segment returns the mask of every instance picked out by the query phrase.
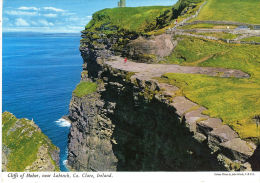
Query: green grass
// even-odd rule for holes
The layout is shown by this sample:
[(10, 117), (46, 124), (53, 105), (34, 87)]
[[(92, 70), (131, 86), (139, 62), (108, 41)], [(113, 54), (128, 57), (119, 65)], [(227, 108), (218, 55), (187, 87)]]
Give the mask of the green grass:
[[(179, 22), (193, 14), (197, 11), (203, 0), (180, 0), (173, 6), (155, 6), (133, 7), (115, 8), (109, 9), (105, 9), (97, 12), (93, 14), (92, 19), (86, 26), (85, 30), (89, 32), (102, 32), (106, 34), (112, 34), (116, 33), (121, 34), (119, 32), (126, 34), (127, 32), (132, 33), (154, 35), (165, 33), (165, 30), (169, 28), (174, 26), (174, 19), (178, 18)], [(191, 6), (193, 7), (188, 10), (184, 15), (180, 15), (182, 11)]]
[[(195, 14), (195, 13), (203, 3), (204, 0), (179, 0), (173, 7), (174, 18), (177, 18), (178, 15), (178, 22), (179, 22), (184, 19), (194, 14)], [(193, 6), (193, 8), (189, 8), (188, 11), (185, 10), (187, 10), (186, 7), (190, 7)], [(182, 12), (185, 11), (187, 12), (184, 15)]]
[(181, 10), (190, 5), (191, 4), (198, 4), (202, 2), (204, 0), (179, 0), (174, 6), (174, 7), (176, 10), (181, 9)]
[(207, 20), (226, 21), (232, 21), (244, 23), (256, 24), (260, 24), (260, 1), (258, 0), (208, 0), (207, 4), (204, 6), (199, 15), (195, 20)]
[(177, 64), (188, 65), (192, 65), (197, 64), (196, 62), (200, 60), (205, 58), (210, 57), (216, 54), (224, 54), (227, 50), (226, 51), (227, 46), (225, 44), (221, 43), (217, 43), (213, 41), (208, 41), (206, 40), (189, 37), (180, 37), (184, 40), (182, 40), (178, 42), (178, 46), (176, 47), (174, 52), (168, 57), (166, 57), (164, 62), (167, 63)]
[(77, 86), (75, 90), (73, 92), (75, 96), (80, 97), (80, 98), (92, 93), (96, 91), (97, 89), (97, 85), (96, 83), (88, 82), (80, 82)]
[(212, 24), (192, 24), (194, 25), (189, 25), (179, 26), (178, 29), (197, 29), (204, 28), (211, 29), (215, 26)]
[(164, 82), (169, 82), (180, 87), (184, 94), (186, 96), (193, 101), (208, 108), (206, 114), (223, 119), (224, 123), (228, 124), (237, 131), (242, 138), (248, 138), (257, 137), (257, 129), (253, 117), (260, 114), (260, 47), (256, 45), (239, 45), (222, 43), (222, 42), (199, 39), (195, 38), (183, 37), (183, 40), (180, 41), (173, 54), (165, 60), (165, 63), (170, 63), (174, 64), (198, 66), (218, 67), (238, 69), (250, 74), (252, 76), (247, 79), (228, 78), (212, 77), (203, 75), (189, 74), (165, 74), (169, 79), (159, 79)]
[(92, 19), (86, 27), (86, 30), (93, 31), (99, 30), (102, 27), (106, 29), (121, 29), (129, 31), (140, 32), (147, 32), (151, 31), (157, 27), (158, 22), (156, 21), (160, 16), (164, 16), (164, 12), (165, 13), (165, 17), (168, 21), (169, 20), (171, 16), (172, 7), (170, 6), (149, 6), (145, 7), (128, 7), (120, 8), (106, 9), (99, 11), (94, 14)]
[(195, 33), (193, 34), (200, 35), (209, 36), (218, 38), (227, 39), (234, 39), (238, 37), (239, 36), (241, 36), (237, 34), (225, 33), (219, 32), (221, 33)]
[[(49, 150), (57, 150), (57, 149), (46, 136), (33, 125), (31, 121), (27, 119), (17, 119), (15, 116), (8, 112), (4, 112), (2, 115), (2, 139), (3, 143), (10, 151), (8, 158), (7, 171), (11, 171), (18, 172), (24, 171), (26, 167), (31, 165), (37, 158), (38, 149), (42, 145), (47, 145)], [(17, 124), (19, 120), (20, 126), (18, 126), (13, 130), (12, 130)], [(30, 135), (31, 132), (33, 132), (31, 136)], [(56, 167), (58, 166), (54, 164)]]
[(254, 37), (250, 37), (241, 39), (241, 41), (246, 41), (251, 42), (255, 41), (253, 42), (260, 42), (260, 37), (252, 36)]
[(230, 29), (234, 29), (238, 26), (231, 25), (223, 25), (207, 24), (193, 24), (189, 25), (179, 26), (178, 29), (227, 29), (227, 26), (229, 26)]
[(212, 36), (217, 38), (228, 39), (234, 39), (238, 37), (239, 35), (238, 34), (224, 33), (204, 33), (204, 35), (208, 36)]

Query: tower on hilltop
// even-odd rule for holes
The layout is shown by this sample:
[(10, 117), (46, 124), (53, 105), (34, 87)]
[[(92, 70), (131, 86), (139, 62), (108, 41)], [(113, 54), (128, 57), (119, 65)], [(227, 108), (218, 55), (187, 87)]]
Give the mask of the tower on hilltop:
[(118, 3), (118, 7), (126, 7), (126, 0), (120, 0)]

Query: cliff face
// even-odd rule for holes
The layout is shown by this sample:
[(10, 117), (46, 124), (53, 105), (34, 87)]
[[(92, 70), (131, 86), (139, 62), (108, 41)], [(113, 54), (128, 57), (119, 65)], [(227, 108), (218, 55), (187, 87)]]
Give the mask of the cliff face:
[[(81, 77), (82, 83), (93, 82), (97, 84), (96, 90), (79, 97), (73, 94), (70, 106), (69, 118), (72, 122), (68, 145), (68, 164), (71, 170), (82, 171), (209, 171), (226, 170), (230, 171), (259, 170), (259, 148), (254, 143), (240, 139), (238, 134), (221, 120), (202, 114), (207, 109), (187, 99), (179, 88), (175, 86), (159, 82), (163, 80), (162, 75), (166, 73), (182, 73), (203, 74), (216, 77), (220, 72), (226, 77), (234, 77), (241, 78), (250, 76), (239, 70), (219, 68), (191, 67), (155, 64), (163, 58), (170, 55), (181, 38), (173, 40), (171, 35), (163, 34), (156, 36), (152, 33), (164, 32), (163, 28), (167, 27), (175, 16), (186, 14), (198, 13), (200, 9), (196, 4), (202, 0), (194, 0), (190, 1), (182, 0), (177, 3), (171, 11), (167, 10), (157, 15), (155, 19), (143, 19), (143, 24), (133, 18), (129, 19), (130, 15), (148, 15), (147, 13), (134, 12), (133, 9), (124, 9), (125, 17), (119, 20), (116, 15), (122, 15), (122, 9), (113, 9), (103, 10), (94, 14), (93, 18), (82, 33), (82, 38), (80, 48), (81, 54), (84, 61)], [(125, 64), (124, 57), (129, 60)], [(235, 77), (232, 73), (237, 73)]]
[[(69, 117), (72, 122), (69, 138), (69, 145), (68, 164), (72, 170), (83, 171), (189, 171), (234, 170), (248, 170), (255, 169), (258, 162), (255, 144), (245, 142), (238, 138), (237, 134), (219, 120), (200, 114), (204, 109), (189, 101), (180, 95), (176, 87), (158, 83), (147, 73), (136, 73), (116, 68), (117, 63), (124, 62), (122, 57), (114, 57), (120, 53), (120, 49), (112, 49), (118, 46), (119, 36), (116, 40), (112, 37), (94, 38), (92, 33), (84, 32), (82, 38), (80, 50), (84, 60), (82, 76), (82, 81), (89, 81), (98, 83), (97, 91), (80, 98), (74, 95), (71, 100)], [(123, 54), (125, 48), (120, 48)], [(138, 43), (137, 49), (141, 48)], [(84, 40), (87, 36), (89, 40)]]
[(69, 148), (68, 165), (73, 169), (79, 171), (105, 171), (109, 170), (114, 171), (116, 170), (116, 164), (117, 160), (113, 152), (112, 147), (111, 141), (112, 131), (113, 126), (110, 120), (105, 116), (105, 112), (103, 108), (104, 102), (98, 98), (100, 98), (100, 94), (94, 93), (86, 97), (80, 98), (73, 96), (70, 106), (70, 120), (72, 120), (72, 124), (69, 136)]
[(145, 84), (140, 88), (128, 80), (129, 74), (111, 70), (106, 68), (102, 75), (105, 81), (97, 92), (82, 98), (73, 97), (70, 106), (70, 117), (73, 121), (69, 138), (69, 150), (68, 163), (74, 170), (83, 171), (150, 171), (162, 170), (166, 171), (203, 170), (222, 170), (220, 166), (205, 144), (200, 143), (191, 137), (192, 135), (181, 120), (174, 109), (170, 107), (159, 99), (152, 97), (160, 90), (152, 83)]
[(27, 119), (18, 119), (12, 114), (8, 112), (5, 112), (2, 114), (3, 118), (2, 129), (3, 133), (2, 164), (2, 171), (11, 171), (15, 172), (28, 171), (59, 171), (59, 149), (55, 146), (52, 143), (48, 138), (48, 137), (43, 134), (39, 128), (34, 122)]

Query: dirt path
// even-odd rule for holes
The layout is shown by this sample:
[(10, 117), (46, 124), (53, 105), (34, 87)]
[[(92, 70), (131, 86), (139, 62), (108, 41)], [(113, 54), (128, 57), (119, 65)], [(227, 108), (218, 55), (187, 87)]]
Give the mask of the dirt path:
[(109, 59), (111, 60), (106, 62), (106, 64), (118, 69), (131, 72), (136, 72), (139, 76), (144, 75), (142, 76), (153, 77), (159, 77), (162, 75), (166, 73), (176, 73), (197, 74), (202, 74), (210, 76), (227, 77), (246, 78), (250, 77), (248, 74), (238, 70), (221, 68), (207, 67), (198, 67), (186, 66), (182, 66), (171, 64), (154, 64), (138, 63), (128, 60), (127, 63), (124, 63), (124, 58), (115, 56), (114, 56)]

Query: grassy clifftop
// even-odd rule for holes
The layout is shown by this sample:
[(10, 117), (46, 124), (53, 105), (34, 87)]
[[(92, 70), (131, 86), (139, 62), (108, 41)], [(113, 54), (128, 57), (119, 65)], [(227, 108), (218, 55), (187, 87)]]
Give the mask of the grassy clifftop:
[[(160, 24), (159, 20), (160, 16), (164, 16), (165, 19), (171, 19), (171, 6), (164, 7), (166, 6), (152, 6), (150, 7), (129, 7), (121, 8), (105, 9), (97, 12), (93, 15), (93, 19), (90, 22), (86, 27), (86, 30), (96, 31), (103, 30), (108, 30), (112, 31), (114, 30), (121, 29), (129, 31), (140, 32), (146, 32), (155, 29)], [(165, 22), (161, 22), (162, 24)]]
[(96, 91), (97, 89), (97, 85), (96, 83), (88, 82), (80, 82), (77, 86), (75, 90), (73, 92), (74, 95), (81, 98), (82, 97), (83, 97)]
[(34, 122), (27, 119), (18, 119), (12, 114), (8, 112), (4, 112), (2, 115), (2, 139), (3, 147), (2, 149), (3, 159), (2, 163), (3, 167), (3, 171), (12, 171), (16, 172), (27, 171), (59, 171), (59, 167), (58, 163), (59, 159), (59, 149), (55, 146), (52, 143), (47, 136), (43, 134), (39, 128)]
[(95, 32), (96, 31), (103, 31), (108, 32), (112, 31), (121, 30), (139, 33), (146, 33), (162, 29), (168, 26), (173, 25), (173, 19), (179, 16), (184, 9), (190, 7), (190, 6), (194, 8), (198, 3), (203, 0), (180, 0), (173, 6), (156, 6), (134, 7), (130, 7), (118, 8), (106, 9), (99, 11), (94, 14), (92, 19), (85, 27), (87, 31)]

